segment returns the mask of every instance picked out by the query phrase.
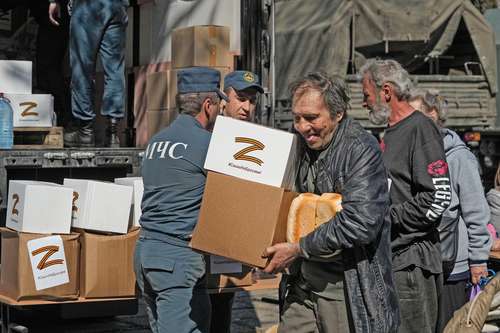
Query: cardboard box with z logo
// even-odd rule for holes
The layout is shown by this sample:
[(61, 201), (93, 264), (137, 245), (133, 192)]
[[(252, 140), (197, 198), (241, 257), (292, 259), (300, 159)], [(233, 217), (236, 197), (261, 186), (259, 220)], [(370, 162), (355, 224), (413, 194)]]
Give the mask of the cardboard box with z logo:
[(4, 96), (9, 100), (13, 111), (13, 127), (50, 127), (53, 125), (54, 107), (54, 99), (52, 95), (48, 94), (5, 94)]
[(79, 234), (75, 233), (68, 235), (49, 235), (21, 233), (5, 228), (0, 228), (1, 236), (1, 257), (0, 288), (3, 293), (16, 300), (39, 299), (59, 300), (74, 299), (79, 296), (79, 280), (78, 276), (80, 252)]

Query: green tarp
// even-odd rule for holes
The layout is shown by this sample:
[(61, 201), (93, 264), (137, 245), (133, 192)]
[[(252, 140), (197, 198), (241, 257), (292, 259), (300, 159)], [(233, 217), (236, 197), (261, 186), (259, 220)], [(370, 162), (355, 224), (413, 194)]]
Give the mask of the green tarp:
[(493, 32), (481, 13), (475, 8), (469, 0), (341, 0), (275, 0), (275, 37), (276, 94), (277, 99), (288, 98), (287, 86), (293, 79), (312, 71), (321, 70), (331, 74), (346, 75), (350, 60), (354, 61), (354, 69), (362, 64), (365, 58), (377, 56), (385, 57), (389, 55), (402, 63), (410, 72), (423, 66), (430, 57), (440, 56), (447, 51), (455, 37), (460, 23), (463, 21), (469, 33), (478, 58), (483, 68), (492, 96), (497, 92), (496, 73), (496, 56)]

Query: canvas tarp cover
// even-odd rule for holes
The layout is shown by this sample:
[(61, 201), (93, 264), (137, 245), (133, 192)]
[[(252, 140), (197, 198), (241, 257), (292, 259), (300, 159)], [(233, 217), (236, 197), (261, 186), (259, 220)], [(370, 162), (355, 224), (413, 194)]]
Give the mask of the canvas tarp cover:
[(288, 98), (287, 86), (292, 80), (313, 71), (321, 70), (331, 74), (346, 75), (352, 46), (355, 50), (353, 59), (356, 64), (362, 62), (364, 58), (387, 55), (401, 62), (410, 72), (424, 63), (428, 56), (439, 56), (446, 52), (452, 42), (462, 19), (465, 24), (486, 76), (491, 93), (495, 94), (497, 90), (496, 75), (496, 58), (493, 32), (481, 13), (467, 0), (305, 0), (275, 0), (275, 37), (276, 95), (278, 99)]

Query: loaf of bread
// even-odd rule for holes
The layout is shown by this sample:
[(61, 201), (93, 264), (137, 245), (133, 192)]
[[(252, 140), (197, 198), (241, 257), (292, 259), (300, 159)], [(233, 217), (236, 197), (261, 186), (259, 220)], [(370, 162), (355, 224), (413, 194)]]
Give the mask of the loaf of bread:
[(334, 217), (336, 213), (342, 209), (341, 204), (341, 195), (336, 193), (325, 193), (321, 196), (311, 193), (303, 193), (296, 197), (291, 204), (288, 216), (287, 227), (287, 241), (293, 243), (297, 243), (300, 238), (308, 234), (320, 225), (329, 221)]

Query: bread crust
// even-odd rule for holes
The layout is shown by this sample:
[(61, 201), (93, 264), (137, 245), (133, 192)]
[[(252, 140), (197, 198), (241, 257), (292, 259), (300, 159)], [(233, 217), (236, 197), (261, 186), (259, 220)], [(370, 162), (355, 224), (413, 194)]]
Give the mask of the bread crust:
[(313, 231), (315, 227), (315, 222), (316, 206), (319, 196), (312, 193), (302, 193), (293, 200), (290, 207), (287, 224), (287, 241), (293, 243), (297, 243), (301, 237)]
[(312, 193), (302, 193), (292, 201), (289, 211), (287, 225), (287, 241), (293, 243), (298, 243), (300, 238), (310, 233), (322, 224), (329, 221), (334, 217), (336, 213), (342, 209), (341, 203), (342, 201), (342, 195), (335, 193), (325, 193), (320, 196)]

